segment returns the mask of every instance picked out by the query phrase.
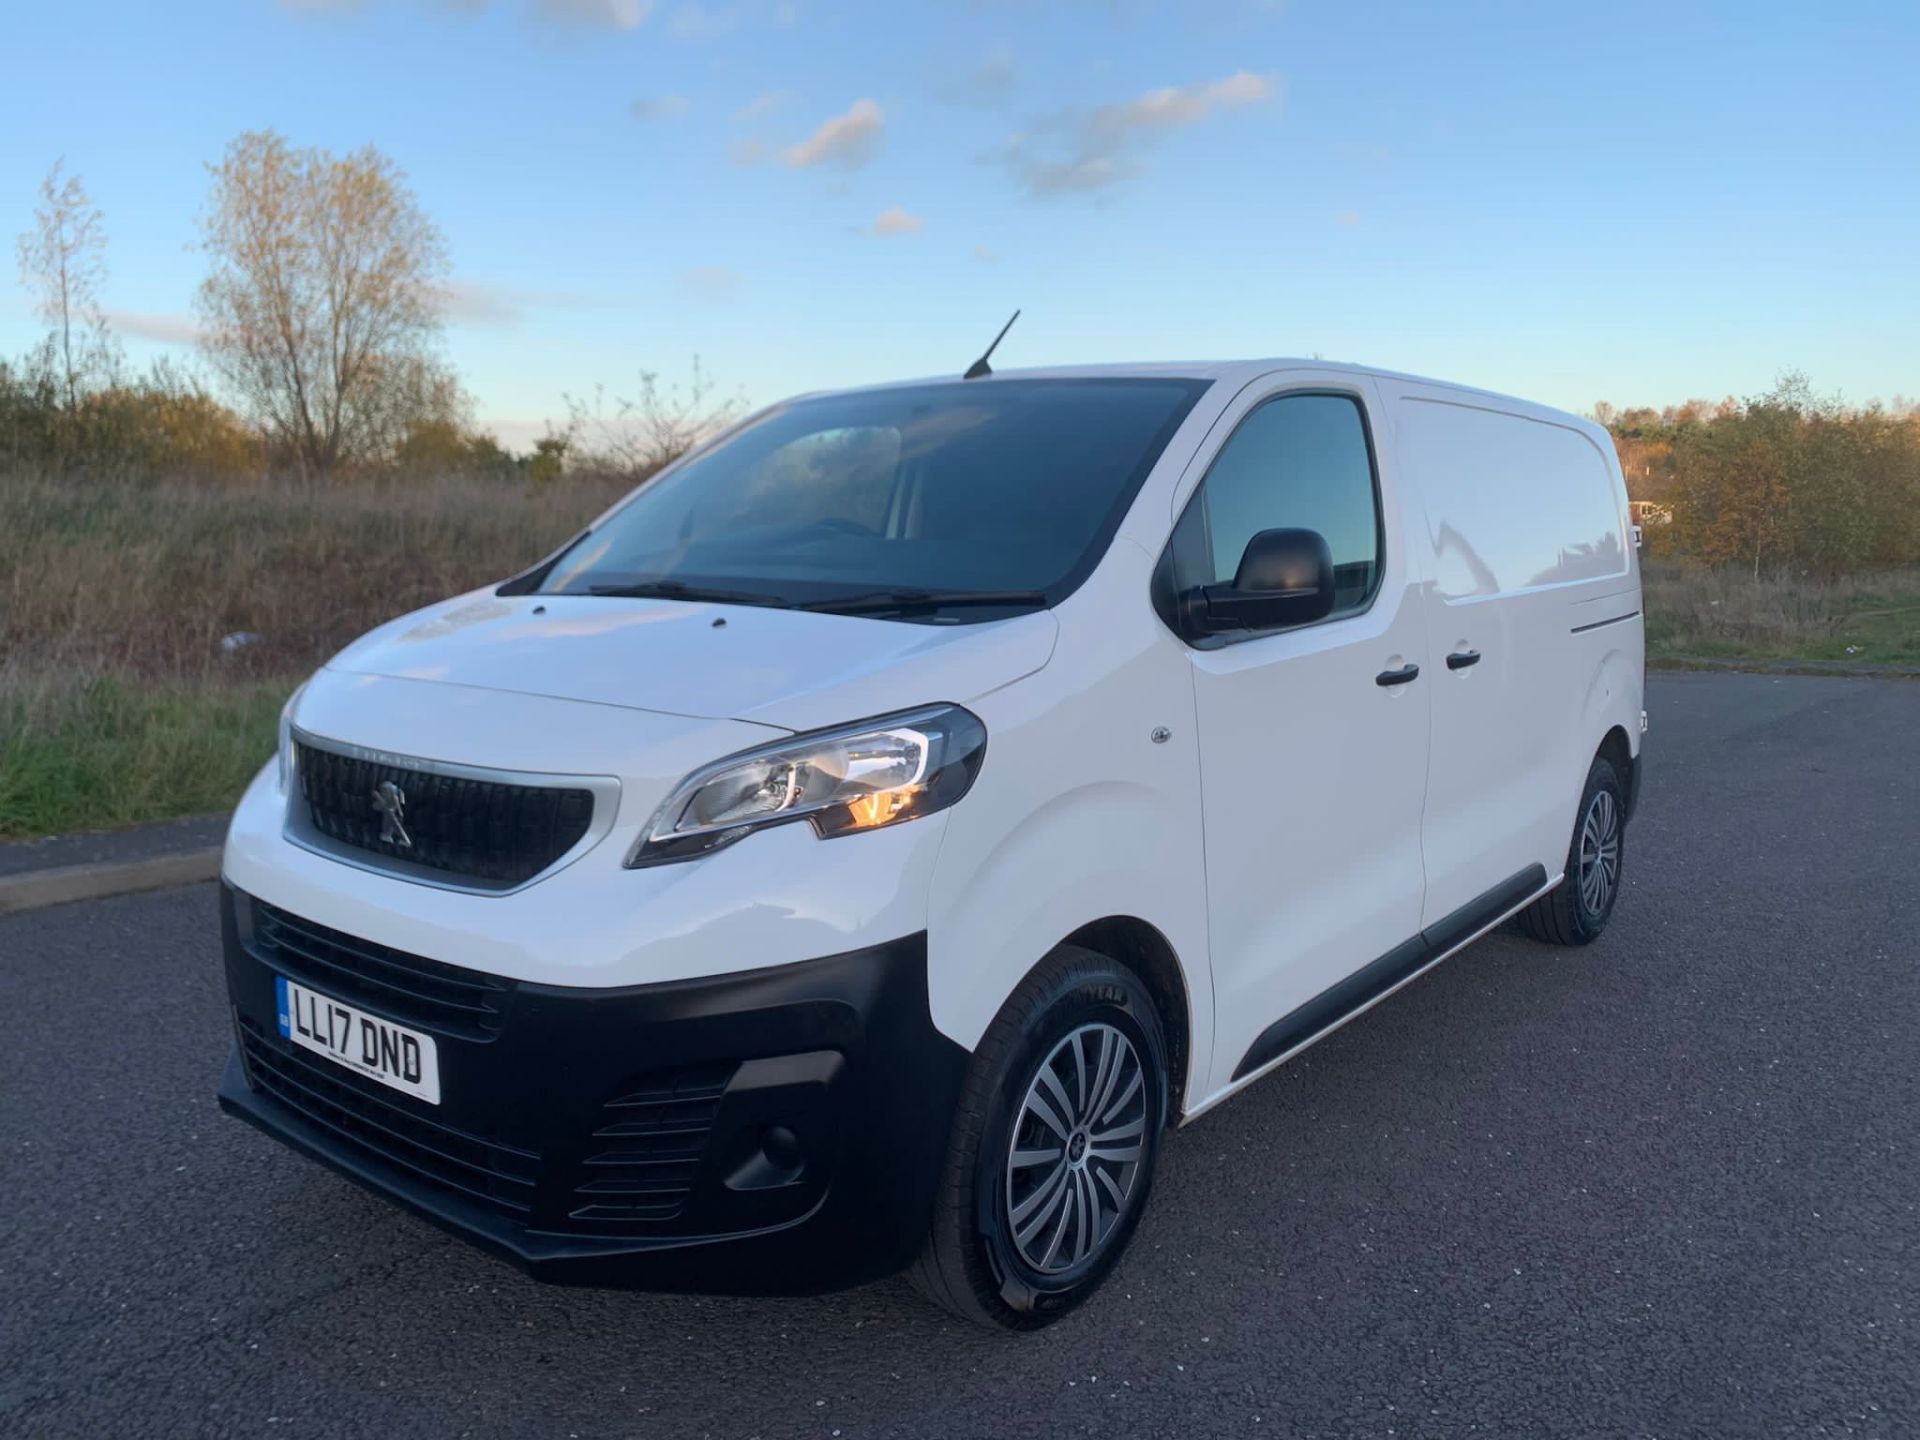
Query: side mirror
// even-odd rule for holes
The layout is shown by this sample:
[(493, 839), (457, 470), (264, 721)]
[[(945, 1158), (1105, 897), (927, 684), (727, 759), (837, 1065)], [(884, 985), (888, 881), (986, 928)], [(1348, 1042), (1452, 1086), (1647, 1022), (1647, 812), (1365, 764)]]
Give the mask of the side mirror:
[(1199, 628), (1209, 633), (1268, 630), (1318, 621), (1330, 613), (1334, 602), (1334, 576), (1330, 549), (1323, 535), (1307, 528), (1274, 528), (1257, 533), (1249, 540), (1231, 584), (1201, 587), (1192, 614)]

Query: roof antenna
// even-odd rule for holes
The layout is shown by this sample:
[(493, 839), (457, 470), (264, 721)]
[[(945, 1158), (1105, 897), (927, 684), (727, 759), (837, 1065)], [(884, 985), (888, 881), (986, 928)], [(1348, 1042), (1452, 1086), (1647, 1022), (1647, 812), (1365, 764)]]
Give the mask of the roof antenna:
[(1013, 324), (1019, 317), (1021, 311), (1017, 308), (1013, 315), (981, 356), (966, 370), (963, 379), (970, 380), (989, 376), (993, 373), (988, 362), (990, 357)]

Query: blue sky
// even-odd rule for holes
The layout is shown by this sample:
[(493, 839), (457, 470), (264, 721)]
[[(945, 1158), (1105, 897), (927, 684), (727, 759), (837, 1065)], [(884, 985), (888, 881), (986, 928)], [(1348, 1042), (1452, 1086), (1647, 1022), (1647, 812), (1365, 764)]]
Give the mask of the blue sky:
[[(451, 244), (456, 285), (447, 345), (487, 424), (523, 446), (572, 394), (628, 393), (642, 367), (681, 377), (692, 357), (757, 404), (798, 390), (962, 369), (1017, 305), (1026, 311), (998, 357), (1004, 365), (1312, 353), (1440, 375), (1575, 408), (1759, 392), (1788, 366), (1853, 399), (1920, 393), (1920, 9), (1910, 1), (1707, 4), (1333, 3), (1323, 0), (986, 0), (842, 4), (819, 0), (180, 0), (170, 4), (67, 1), (11, 8), (0, 110), (0, 234), (26, 229), (40, 175), (62, 155), (104, 209), (111, 240), (108, 304), (135, 360), (183, 347), (202, 263), (193, 247), (209, 162), (243, 129), (273, 126), (298, 145), (377, 146), (396, 160)], [(0, 353), (19, 354), (37, 335), (25, 293), (0, 290)]]

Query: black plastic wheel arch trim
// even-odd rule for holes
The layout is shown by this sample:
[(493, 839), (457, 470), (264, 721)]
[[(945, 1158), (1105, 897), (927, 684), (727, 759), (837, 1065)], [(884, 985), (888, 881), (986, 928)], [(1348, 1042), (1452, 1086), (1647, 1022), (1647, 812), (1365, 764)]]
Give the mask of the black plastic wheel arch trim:
[(1270, 1025), (1255, 1040), (1232, 1074), (1236, 1082), (1327, 1030), (1431, 964), (1544, 888), (1547, 881), (1545, 867), (1534, 863), (1407, 940)]

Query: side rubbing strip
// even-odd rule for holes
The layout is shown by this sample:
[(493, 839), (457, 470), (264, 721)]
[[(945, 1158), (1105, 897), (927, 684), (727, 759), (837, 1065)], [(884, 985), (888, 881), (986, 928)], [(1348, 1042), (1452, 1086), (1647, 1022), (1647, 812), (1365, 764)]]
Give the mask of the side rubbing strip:
[(1574, 627), (1570, 633), (1577, 634), (1630, 620), (1639, 616), (1641, 612), (1637, 610), (1623, 615)]
[(1543, 866), (1535, 863), (1425, 929), (1421, 937), (1433, 955), (1437, 956), (1451, 949), (1507, 911), (1515, 907), (1545, 886), (1547, 877)]
[(1233, 1073), (1235, 1082), (1326, 1030), (1395, 987), (1546, 886), (1546, 869), (1537, 863), (1509, 878), (1278, 1020), (1259, 1035)]

